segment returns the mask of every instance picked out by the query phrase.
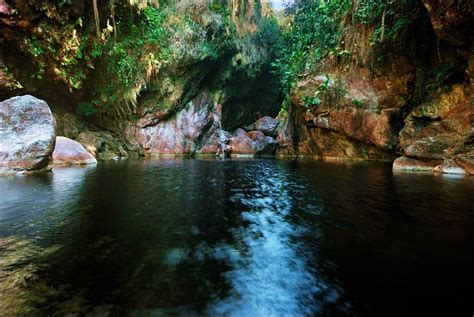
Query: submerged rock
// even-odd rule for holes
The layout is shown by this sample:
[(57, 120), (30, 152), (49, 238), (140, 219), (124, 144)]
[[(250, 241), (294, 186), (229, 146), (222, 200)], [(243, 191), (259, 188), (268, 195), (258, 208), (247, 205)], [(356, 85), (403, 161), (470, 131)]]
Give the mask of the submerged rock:
[(84, 147), (79, 143), (75, 141), (59, 135), (56, 139), (56, 144), (53, 153), (53, 165), (77, 165), (94, 164), (98, 162), (95, 157), (86, 151)]
[(55, 140), (55, 121), (50, 109), (46, 102), (29, 95), (27, 95), (8, 99), (0, 103), (0, 175), (41, 170), (47, 168), (49, 162), (54, 148)]

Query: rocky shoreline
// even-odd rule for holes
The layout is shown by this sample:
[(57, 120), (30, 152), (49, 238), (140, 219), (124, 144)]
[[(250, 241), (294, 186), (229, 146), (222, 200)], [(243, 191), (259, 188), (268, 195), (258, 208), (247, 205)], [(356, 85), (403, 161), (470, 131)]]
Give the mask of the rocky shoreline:
[[(221, 129), (220, 105), (207, 106), (203, 112), (203, 104), (193, 105), (182, 112), (170, 121), (166, 121), (149, 130), (136, 126), (135, 134), (138, 138), (134, 142), (139, 145), (140, 150), (127, 151), (131, 147), (108, 132), (98, 131), (81, 131), (80, 121), (70, 114), (59, 119), (55, 119), (47, 103), (30, 95), (9, 98), (0, 103), (0, 116), (2, 121), (0, 159), (0, 175), (7, 175), (45, 171), (55, 166), (96, 164), (98, 160), (104, 160), (138, 156), (202, 156), (227, 157), (266, 157), (319, 158), (330, 159), (332, 156), (302, 155), (284, 155), (285, 127), (280, 121), (268, 116), (263, 117), (245, 128), (238, 128), (232, 134)], [(395, 160), (393, 166), (394, 171), (428, 172), (442, 174), (474, 175), (474, 164), (472, 156), (459, 154), (452, 159), (422, 160), (415, 157), (401, 157)], [(58, 134), (62, 132), (74, 137), (76, 141)], [(358, 159), (338, 156), (337, 159)]]

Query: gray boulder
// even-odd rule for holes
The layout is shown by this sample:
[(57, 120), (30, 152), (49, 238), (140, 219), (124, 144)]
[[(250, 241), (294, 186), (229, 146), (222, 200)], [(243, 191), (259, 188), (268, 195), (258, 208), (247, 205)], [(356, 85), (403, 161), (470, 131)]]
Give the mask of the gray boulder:
[(0, 175), (6, 175), (41, 170), (47, 168), (49, 162), (55, 145), (55, 121), (50, 109), (46, 102), (29, 95), (14, 97), (0, 102)]
[(273, 118), (268, 116), (264, 116), (256, 121), (252, 126), (252, 130), (257, 130), (263, 132), (265, 135), (275, 137), (278, 135), (279, 125), (280, 127), (280, 122), (277, 120)]

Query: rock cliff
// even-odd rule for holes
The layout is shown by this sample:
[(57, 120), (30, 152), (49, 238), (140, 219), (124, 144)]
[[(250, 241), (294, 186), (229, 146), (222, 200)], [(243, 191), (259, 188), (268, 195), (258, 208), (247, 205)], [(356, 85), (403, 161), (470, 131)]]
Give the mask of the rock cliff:
[[(389, 27), (388, 13), (383, 12), (382, 26), (357, 22), (360, 7), (355, 7), (340, 19), (344, 27), (338, 54), (328, 53), (312, 71), (308, 70), (303, 79), (299, 79), (291, 94), (291, 102), (285, 124), (278, 137), (279, 147), (277, 152), (279, 156), (303, 156), (372, 159), (392, 159), (397, 156), (405, 157), (395, 161), (394, 170), (424, 170), (448, 173), (471, 173), (474, 160), (473, 141), (474, 137), (473, 124), (474, 88), (473, 83), (474, 43), (473, 39), (474, 19), (474, 5), (468, 1), (435, 1), (423, 0), (412, 3), (408, 11), (410, 15), (399, 28), (395, 42), (390, 42), (382, 35), (392, 31)], [(396, 12), (392, 20), (398, 16)]]
[(270, 72), (270, 64), (274, 56), (271, 42), (278, 39), (278, 32), (268, 32), (279, 29), (266, 0), (239, 1), (180, 1), (158, 6), (125, 1), (97, 2), (97, 8), (93, 8), (93, 2), (80, 0), (63, 2), (47, 1), (41, 2), (3, 1), (0, 15), (2, 46), (1, 58), (2, 89), (0, 93), (3, 98), (30, 93), (45, 100), (51, 107), (57, 121), (57, 134), (79, 141), (91, 154), (100, 159), (145, 155), (187, 155), (216, 153), (220, 135), (252, 123), (263, 115), (277, 116), (280, 106), (280, 94), (277, 75)]

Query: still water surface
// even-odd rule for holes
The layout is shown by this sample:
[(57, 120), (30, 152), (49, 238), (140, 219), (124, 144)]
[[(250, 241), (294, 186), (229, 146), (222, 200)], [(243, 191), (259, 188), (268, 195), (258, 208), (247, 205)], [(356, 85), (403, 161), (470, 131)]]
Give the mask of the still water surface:
[(172, 160), (133, 160), (102, 163), (95, 167), (60, 168), (43, 175), (0, 178), (1, 237), (0, 314), (4, 316), (78, 315), (99, 316), (192, 316), (196, 315), (227, 316), (363, 316), (428, 314), (473, 315), (474, 308), (474, 178), (457, 178), (418, 174), (392, 174), (390, 164), (364, 163), (359, 164), (261, 160), (236, 161)]

